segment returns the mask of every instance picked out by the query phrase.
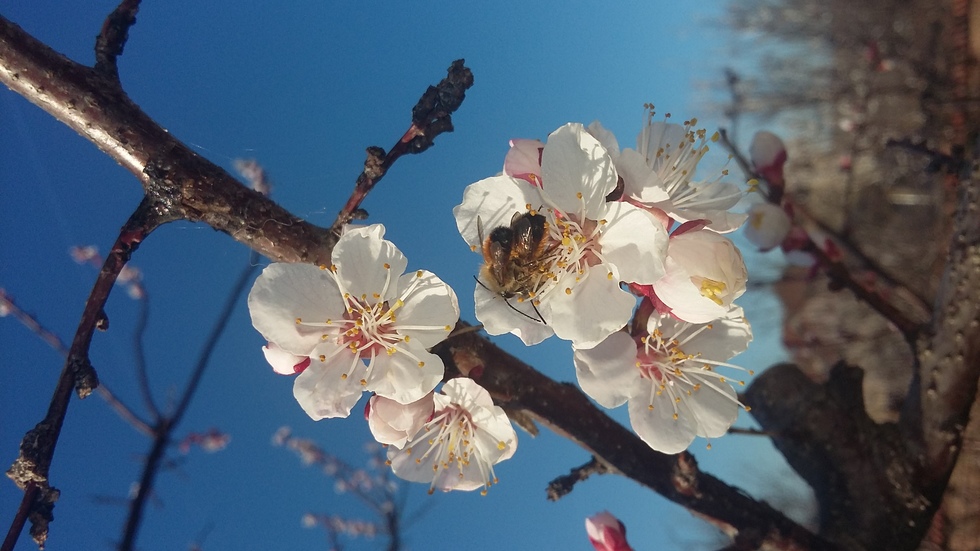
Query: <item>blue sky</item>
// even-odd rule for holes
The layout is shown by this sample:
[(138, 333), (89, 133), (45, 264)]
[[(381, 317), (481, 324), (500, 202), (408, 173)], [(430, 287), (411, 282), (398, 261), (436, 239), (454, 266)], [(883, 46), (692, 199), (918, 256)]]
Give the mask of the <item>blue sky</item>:
[[(475, 84), (454, 120), (456, 132), (441, 136), (426, 154), (401, 159), (363, 206), (408, 257), (410, 268), (429, 268), (457, 289), (464, 319), (473, 320), (472, 278), (480, 262), (457, 234), (451, 212), (467, 184), (499, 172), (510, 137), (542, 138), (565, 122), (599, 120), (629, 146), (639, 129), (645, 101), (682, 119), (704, 113), (711, 96), (702, 83), (720, 80), (728, 38), (719, 24), (723, 3), (498, 2), (482, 6), (443, 2), (173, 2), (145, 2), (119, 65), (128, 94), (164, 127), (211, 160), (229, 169), (234, 158), (254, 157), (270, 172), (276, 201), (316, 224), (329, 225), (351, 190), (368, 145), (390, 146), (408, 127), (410, 109), (426, 86), (441, 79), (451, 61), (462, 56), (475, 74)], [(291, 379), (274, 375), (260, 354), (261, 338), (251, 327), (243, 299), (179, 433), (216, 427), (233, 435), (229, 448), (217, 454), (191, 453), (177, 470), (163, 473), (158, 483), (159, 506), (151, 506), (138, 545), (143, 550), (185, 549), (202, 529), (213, 524), (204, 549), (323, 549), (323, 533), (300, 527), (305, 511), (368, 516), (352, 498), (334, 493), (333, 483), (269, 441), (283, 424), (355, 464), (369, 435), (361, 417), (313, 423), (291, 398)], [(85, 140), (5, 88), (0, 93), (0, 286), (65, 340), (70, 340), (96, 272), (69, 259), (70, 246), (93, 244), (105, 251), (142, 194), (137, 181)], [(407, 550), (465, 546), (470, 549), (589, 548), (582, 519), (605, 508), (625, 521), (636, 549), (719, 548), (714, 530), (650, 491), (614, 475), (591, 480), (557, 503), (545, 501), (546, 483), (589, 459), (583, 450), (545, 430), (535, 440), (520, 432), (518, 454), (496, 470), (501, 480), (484, 498), (474, 492), (426, 496), (424, 486), (413, 486), (408, 507), (425, 511), (405, 532)], [(174, 400), (231, 285), (250, 256), (244, 247), (204, 226), (176, 222), (155, 232), (134, 256), (152, 300), (146, 350), (157, 401)], [(62, 492), (48, 549), (110, 549), (121, 528), (126, 509), (96, 499), (126, 497), (149, 443), (95, 398), (72, 404), (50, 475)], [(58, 355), (10, 319), (0, 320), (0, 459), (12, 462), (20, 439), (43, 415), (62, 362)], [(114, 3), (38, 1), (3, 4), (2, 14), (72, 59), (91, 64), (94, 37)], [(801, 492), (764, 440), (738, 436), (692, 446), (703, 468), (754, 492)], [(95, 337), (92, 358), (101, 378), (138, 410), (131, 341), (138, 305), (118, 291), (106, 305), (112, 329)], [(739, 301), (755, 324), (756, 342), (738, 363), (759, 368), (780, 359), (778, 305), (770, 295), (757, 294)], [(508, 335), (495, 341), (557, 380), (574, 380), (569, 347), (558, 340), (530, 349)], [(9, 522), (21, 494), (7, 481), (0, 482), (0, 521)], [(773, 259), (747, 255), (753, 278), (771, 270)], [(351, 541), (346, 549), (375, 549), (380, 542)], [(17, 549), (33, 549), (26, 534)], [(613, 414), (625, 423), (625, 407)]]

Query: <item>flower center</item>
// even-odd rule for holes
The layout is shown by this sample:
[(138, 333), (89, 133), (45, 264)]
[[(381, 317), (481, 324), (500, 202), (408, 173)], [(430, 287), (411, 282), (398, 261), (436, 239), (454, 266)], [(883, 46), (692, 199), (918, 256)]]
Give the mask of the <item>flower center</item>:
[(420, 465), (424, 459), (432, 462), (433, 481), (428, 493), (433, 493), (436, 480), (442, 471), (455, 471), (459, 479), (467, 478), (465, 470), (472, 465), (476, 467), (485, 486), (482, 492), (485, 495), (488, 487), (497, 482), (491, 463), (474, 443), (478, 427), (474, 424), (469, 411), (459, 404), (452, 404), (434, 414), (433, 418), (425, 424), (425, 432), (416, 439), (425, 442), (430, 446), (423, 455), (415, 460)]

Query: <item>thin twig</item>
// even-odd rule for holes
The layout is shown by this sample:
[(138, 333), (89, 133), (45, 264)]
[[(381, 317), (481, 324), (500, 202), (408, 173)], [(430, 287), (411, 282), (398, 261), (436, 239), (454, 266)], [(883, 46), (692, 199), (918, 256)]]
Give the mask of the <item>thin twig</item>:
[(133, 340), (135, 367), (140, 392), (145, 406), (150, 413), (154, 423), (158, 423), (163, 415), (154, 400), (149, 379), (144, 343), (145, 331), (148, 323), (150, 304), (148, 293), (144, 293), (140, 298), (140, 309), (134, 330)]
[(227, 326), (231, 316), (239, 302), (243, 293), (259, 266), (257, 253), (252, 252), (247, 266), (243, 269), (228, 296), (221, 312), (207, 339), (173, 413), (158, 420), (154, 428), (156, 436), (145, 463), (137, 494), (130, 503), (130, 510), (119, 546), (121, 551), (129, 551), (133, 550), (147, 499), (152, 493), (154, 483), (166, 450), (172, 441), (173, 433), (179, 425), (198, 387), (216, 346)]
[(395, 145), (386, 153), (379, 147), (368, 148), (364, 169), (357, 179), (354, 191), (340, 212), (331, 229), (337, 236), (345, 225), (362, 213), (360, 206), (367, 195), (384, 176), (397, 159), (403, 155), (421, 153), (433, 145), (434, 138), (443, 132), (452, 132), (451, 114), (460, 106), (465, 96), (465, 91), (473, 85), (473, 74), (464, 64), (464, 60), (460, 59), (453, 62), (448, 70), (448, 75), (436, 86), (430, 86), (413, 109), (412, 124)]
[[(31, 314), (21, 309), (12, 298), (0, 288), (0, 307), (6, 308), (9, 313), (30, 331), (36, 335), (62, 356), (67, 357), (69, 350), (57, 335), (45, 327)], [(95, 391), (120, 417), (142, 433), (152, 437), (152, 428), (138, 416), (115, 395), (104, 382), (100, 382)]]
[(95, 69), (105, 74), (117, 82), (119, 81), (117, 62), (118, 56), (122, 54), (125, 43), (127, 41), (129, 28), (136, 22), (136, 14), (139, 8), (140, 0), (123, 0), (105, 20), (101, 31), (96, 40), (95, 53), (96, 60)]
[(28, 510), (32, 523), (32, 537), (41, 547), (47, 537), (47, 525), (52, 519), (51, 510), (58, 491), (48, 485), (48, 473), (73, 390), (82, 398), (87, 397), (98, 385), (97, 375), (89, 360), (88, 352), (95, 329), (108, 326), (104, 306), (120, 272), (139, 245), (154, 229), (167, 220), (161, 215), (166, 209), (145, 197), (123, 227), (97, 278), (86, 304), (62, 372), (57, 383), (45, 418), (24, 436), (19, 455), (7, 474), (19, 487), (26, 489), (29, 484), (37, 485), (41, 498), (38, 502), (26, 492), (20, 507)]

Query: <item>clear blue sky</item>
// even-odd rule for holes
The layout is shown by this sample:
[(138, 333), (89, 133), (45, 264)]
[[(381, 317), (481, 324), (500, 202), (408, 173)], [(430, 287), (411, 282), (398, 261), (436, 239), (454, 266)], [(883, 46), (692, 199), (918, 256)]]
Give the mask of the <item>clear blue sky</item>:
[[(458, 291), (464, 319), (473, 320), (472, 279), (480, 261), (457, 235), (451, 211), (467, 184), (499, 172), (510, 137), (543, 137), (565, 122), (599, 120), (630, 147), (639, 129), (644, 101), (680, 118), (703, 114), (711, 96), (701, 84), (720, 79), (728, 38), (718, 23), (722, 2), (550, 3), (498, 2), (477, 7), (451, 2), (306, 2), (285, 3), (176, 0), (143, 4), (119, 67), (128, 94), (163, 126), (211, 160), (230, 169), (234, 157), (255, 157), (268, 171), (275, 185), (273, 197), (294, 213), (328, 226), (348, 195), (370, 144), (388, 148), (408, 128), (410, 109), (426, 86), (441, 79), (451, 61), (462, 56), (475, 73), (475, 84), (454, 120), (456, 133), (441, 136), (430, 152), (400, 160), (363, 206), (409, 258), (409, 267), (433, 270)], [(361, 417), (313, 423), (291, 398), (291, 379), (274, 375), (260, 354), (261, 338), (251, 327), (243, 299), (179, 434), (216, 427), (233, 435), (229, 448), (217, 454), (194, 452), (157, 482), (160, 506), (150, 506), (138, 546), (145, 551), (184, 549), (204, 527), (214, 523), (204, 549), (323, 549), (323, 532), (301, 528), (300, 517), (306, 511), (368, 516), (352, 498), (334, 493), (333, 483), (269, 441), (282, 424), (356, 464), (369, 435)], [(93, 244), (105, 252), (142, 194), (137, 181), (88, 142), (5, 88), (0, 91), (0, 286), (66, 340), (70, 340), (96, 272), (69, 259), (69, 246)], [(557, 503), (545, 501), (546, 483), (589, 459), (583, 450), (545, 430), (536, 440), (519, 431), (518, 454), (496, 470), (501, 480), (485, 498), (474, 492), (426, 496), (424, 486), (414, 486), (408, 508), (426, 511), (405, 532), (406, 549), (589, 549), (582, 519), (605, 508), (625, 521), (636, 549), (719, 548), (714, 530), (650, 491), (614, 475), (591, 480)], [(147, 348), (157, 401), (174, 399), (233, 281), (250, 256), (244, 247), (205, 226), (180, 223), (158, 229), (134, 256), (152, 300)], [(126, 509), (99, 499), (126, 497), (150, 443), (93, 398), (72, 403), (50, 475), (61, 492), (48, 549), (109, 549), (119, 535)], [(62, 363), (57, 354), (10, 319), (0, 320), (0, 463), (11, 463), (22, 435), (42, 417)], [(71, 58), (91, 65), (94, 38), (114, 2), (35, 1), (2, 3), (2, 14)], [(716, 441), (710, 453), (699, 440), (692, 447), (703, 467), (753, 492), (777, 493), (786, 473), (763, 440), (735, 436)], [(117, 290), (107, 305), (112, 330), (94, 338), (92, 360), (102, 379), (138, 409), (131, 342), (137, 304)], [(741, 299), (758, 339), (740, 363), (758, 368), (778, 360), (778, 304), (765, 294)], [(529, 350), (508, 335), (496, 341), (557, 380), (574, 380), (569, 347), (558, 340)], [(0, 482), (0, 526), (8, 526), (21, 494), (5, 479)], [(346, 549), (375, 549), (381, 542), (351, 541)], [(17, 549), (33, 549), (25, 533)], [(764, 272), (750, 259), (751, 276)], [(625, 422), (625, 407), (614, 415)]]

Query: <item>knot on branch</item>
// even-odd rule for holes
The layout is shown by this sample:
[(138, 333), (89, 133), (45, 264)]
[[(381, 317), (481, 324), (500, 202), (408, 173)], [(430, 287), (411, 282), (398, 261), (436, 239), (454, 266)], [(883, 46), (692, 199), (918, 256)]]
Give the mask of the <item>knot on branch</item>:
[(81, 399), (87, 398), (99, 385), (99, 381), (98, 376), (86, 354), (86, 357), (74, 358), (71, 362), (71, 369), (74, 375), (74, 386), (77, 396)]
[(364, 168), (363, 172), (366, 177), (371, 180), (376, 180), (380, 178), (384, 175), (386, 169), (384, 165), (386, 154), (383, 148), (376, 146), (367, 147), (366, 154), (366, 159), (364, 163)]

